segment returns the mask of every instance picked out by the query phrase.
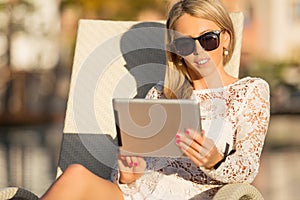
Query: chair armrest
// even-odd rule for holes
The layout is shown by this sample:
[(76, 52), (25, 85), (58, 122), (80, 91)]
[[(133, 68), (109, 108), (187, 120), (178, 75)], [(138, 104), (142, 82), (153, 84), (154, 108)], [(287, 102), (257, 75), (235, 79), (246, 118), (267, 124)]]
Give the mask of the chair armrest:
[(29, 191), (25, 189), (16, 187), (7, 187), (5, 188), (0, 188), (0, 200), (37, 200), (39, 199), (36, 195)]
[(220, 188), (214, 197), (213, 200), (252, 200), (250, 199), (257, 200), (263, 200), (263, 198), (261, 194), (258, 189), (251, 185), (246, 183), (235, 183), (231, 184), (228, 184)]

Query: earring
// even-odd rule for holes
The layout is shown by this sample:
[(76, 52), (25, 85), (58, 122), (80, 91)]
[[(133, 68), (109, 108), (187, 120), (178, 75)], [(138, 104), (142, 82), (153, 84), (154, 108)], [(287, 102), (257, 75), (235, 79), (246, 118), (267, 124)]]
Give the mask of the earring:
[(223, 54), (224, 56), (228, 56), (229, 55), (229, 51), (226, 49), (224, 49)]
[(181, 57), (178, 61), (178, 65), (181, 66), (183, 65), (182, 59)]
[(179, 61), (178, 64), (180, 66), (184, 65), (183, 64), (182, 61)]

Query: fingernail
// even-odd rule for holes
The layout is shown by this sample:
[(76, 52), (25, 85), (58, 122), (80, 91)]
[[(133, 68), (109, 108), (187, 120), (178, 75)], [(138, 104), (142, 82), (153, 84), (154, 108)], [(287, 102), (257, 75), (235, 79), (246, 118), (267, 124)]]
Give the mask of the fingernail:
[(131, 163), (127, 164), (131, 167), (133, 166), (133, 162), (129, 162)]
[(176, 140), (176, 144), (179, 144), (180, 142), (180, 140)]
[(176, 134), (176, 138), (179, 139), (180, 137), (180, 135), (178, 134)]
[(139, 163), (135, 162), (133, 163), (135, 167), (139, 165), (137, 164)]
[(187, 128), (185, 132), (186, 134), (190, 134), (190, 132)]

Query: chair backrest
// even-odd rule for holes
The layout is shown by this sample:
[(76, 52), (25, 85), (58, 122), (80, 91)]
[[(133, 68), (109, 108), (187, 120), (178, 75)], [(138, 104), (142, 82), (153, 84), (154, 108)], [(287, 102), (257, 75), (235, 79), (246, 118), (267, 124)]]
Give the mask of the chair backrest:
[[(61, 174), (69, 164), (76, 163), (82, 164), (96, 174), (106, 179), (110, 178), (111, 169), (115, 161), (115, 157), (117, 150), (116, 132), (112, 106), (112, 98), (118, 97), (131, 98), (135, 97), (139, 98), (143, 98), (149, 89), (158, 82), (164, 80), (165, 64), (165, 44), (164, 39), (165, 35), (164, 22), (111, 21), (101, 20), (80, 20), (76, 44), (67, 109), (66, 113), (63, 137), (58, 169), (57, 176)], [(238, 77), (243, 23), (243, 17), (242, 13), (231, 13), (231, 17), (234, 23), (237, 39), (235, 51), (231, 60), (224, 68), (233, 76)]]

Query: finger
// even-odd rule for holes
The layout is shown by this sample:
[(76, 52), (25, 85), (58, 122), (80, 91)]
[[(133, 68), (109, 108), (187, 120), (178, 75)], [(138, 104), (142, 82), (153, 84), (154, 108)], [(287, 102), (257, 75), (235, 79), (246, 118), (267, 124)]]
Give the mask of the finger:
[(188, 148), (192, 148), (196, 150), (198, 149), (200, 145), (191, 138), (183, 134), (179, 134), (179, 132), (176, 136), (177, 141), (176, 143), (180, 146), (182, 146), (183, 143), (185, 146), (188, 146)]
[(199, 159), (195, 157), (191, 154), (189, 152), (185, 152), (185, 154), (193, 163), (199, 167), (205, 166), (203, 165), (205, 164), (204, 161), (201, 159)]
[(195, 141), (200, 145), (201, 145), (204, 139), (203, 135), (202, 137), (203, 134), (201, 134), (194, 130), (190, 129), (186, 129), (185, 134), (189, 137), (193, 139)]
[(134, 169), (134, 173), (144, 173), (147, 165), (145, 160), (143, 159), (145, 158), (140, 157), (136, 157), (136, 161), (134, 161), (138, 164), (135, 166), (134, 165), (133, 171)]
[(193, 140), (194, 139), (186, 135), (181, 133), (177, 133), (176, 136), (176, 140), (180, 142), (183, 142), (189, 146), (192, 144)]
[(123, 168), (125, 168), (126, 167), (124, 163), (121, 159), (118, 159), (118, 165), (120, 169)]
[(132, 167), (133, 166), (132, 157), (130, 156), (126, 156), (125, 158), (127, 165), (127, 166)]
[(127, 163), (127, 159), (129, 158), (126, 158), (130, 156), (122, 155), (119, 151), (118, 155), (118, 159), (119, 159), (125, 162), (126, 163)]
[(184, 154), (188, 157), (198, 166), (203, 166), (204, 164), (205, 159), (201, 156), (200, 155), (200, 154), (193, 150), (189, 148), (187, 149), (186, 150), (183, 143), (183, 145), (182, 150)]
[(193, 142), (195, 141), (190, 139), (190, 138), (183, 135), (181, 135), (180, 142), (178, 145), (185, 150), (192, 154), (197, 158), (199, 159), (209, 157), (210, 153), (210, 151), (202, 146), (203, 145), (199, 145), (197, 142)]
[(138, 160), (138, 158), (134, 156), (132, 157), (131, 158), (132, 166), (135, 167), (137, 167), (139, 163)]
[(146, 168), (146, 162), (144, 158), (142, 157), (137, 157), (137, 160), (139, 164), (139, 166), (145, 166)]
[(118, 162), (119, 166), (120, 164), (124, 165), (124, 163), (123, 163), (125, 160), (125, 156), (123, 156), (120, 154), (118, 154), (117, 159), (118, 157)]
[(202, 145), (197, 142), (192, 138), (188, 136), (181, 134), (179, 134), (176, 136), (179, 141), (179, 147), (181, 142), (182, 143), (183, 143), (190, 148), (197, 152), (203, 154), (201, 155), (206, 155), (207, 153), (206, 149), (203, 148)]
[[(191, 129), (187, 129), (186, 131), (186, 135), (190, 135), (188, 136), (194, 139), (194, 141), (195, 141), (201, 145), (202, 146), (209, 151), (213, 148), (215, 144), (214, 141), (209, 138), (206, 137), (205, 132), (202, 128), (202, 134), (199, 134), (198, 132)], [(205, 151), (204, 153), (206, 153)]]
[(123, 163), (125, 162), (120, 159), (118, 159), (118, 163), (119, 169), (121, 172), (131, 172), (131, 169), (126, 165), (128, 164)]
[(198, 160), (201, 160), (203, 157), (198, 151), (193, 148), (192, 148), (184, 143), (181, 143), (180, 146), (181, 150), (182, 148), (183, 153), (187, 153)]
[(126, 160), (126, 156), (124, 156), (120, 154), (118, 154), (118, 159), (125, 161)]
[(205, 137), (203, 141), (202, 146), (206, 149), (208, 150), (206, 151), (210, 151), (214, 148), (215, 144), (213, 140), (209, 138)]

